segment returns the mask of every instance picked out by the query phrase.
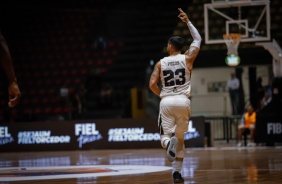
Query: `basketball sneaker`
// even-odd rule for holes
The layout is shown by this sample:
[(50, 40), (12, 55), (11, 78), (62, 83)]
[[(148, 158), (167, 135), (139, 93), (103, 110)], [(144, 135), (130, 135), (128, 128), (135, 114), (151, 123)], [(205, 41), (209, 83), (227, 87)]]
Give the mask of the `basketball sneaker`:
[(239, 141), (237, 145), (237, 147), (242, 147), (243, 145), (242, 141)]
[(173, 174), (174, 183), (183, 183), (184, 181), (184, 180), (181, 175), (182, 174), (177, 171), (176, 170)]
[(257, 145), (253, 142), (248, 142), (247, 146), (250, 147), (255, 147)]
[(167, 157), (170, 162), (173, 162), (175, 160), (176, 156), (176, 148), (178, 141), (179, 140), (175, 137), (172, 137), (168, 143), (167, 148)]

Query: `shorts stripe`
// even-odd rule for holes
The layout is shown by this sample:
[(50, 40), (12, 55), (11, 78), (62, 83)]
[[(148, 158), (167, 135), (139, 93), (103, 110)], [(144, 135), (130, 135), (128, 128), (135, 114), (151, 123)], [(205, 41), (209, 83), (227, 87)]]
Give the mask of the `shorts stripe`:
[(159, 126), (158, 124), (159, 128), (159, 131), (160, 135), (163, 135), (164, 133), (162, 126), (162, 118), (160, 113), (159, 120)]

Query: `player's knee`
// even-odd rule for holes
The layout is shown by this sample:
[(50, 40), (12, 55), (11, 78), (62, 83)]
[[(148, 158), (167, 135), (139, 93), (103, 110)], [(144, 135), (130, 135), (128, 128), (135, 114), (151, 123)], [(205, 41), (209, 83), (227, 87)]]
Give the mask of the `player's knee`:
[(181, 125), (183, 126), (178, 126), (175, 131), (175, 136), (179, 139), (183, 139), (183, 138), (185, 134), (188, 130), (188, 123), (186, 124)]
[(175, 137), (179, 140), (177, 141), (181, 141), (184, 140), (185, 132), (175, 132)]
[(244, 125), (242, 124), (241, 123), (238, 127), (239, 130), (244, 129)]

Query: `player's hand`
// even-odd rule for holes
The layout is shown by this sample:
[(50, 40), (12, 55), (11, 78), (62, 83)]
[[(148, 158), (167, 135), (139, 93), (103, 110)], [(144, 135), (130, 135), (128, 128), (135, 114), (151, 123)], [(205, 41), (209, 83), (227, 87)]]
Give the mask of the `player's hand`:
[(9, 96), (9, 100), (8, 105), (9, 107), (13, 107), (17, 105), (19, 102), (21, 97), (21, 93), (18, 86), (17, 82), (14, 82), (10, 83), (8, 90)]
[(182, 21), (185, 23), (188, 23), (189, 21), (189, 19), (186, 13), (180, 8), (178, 8), (178, 9), (180, 13), (178, 16), (181, 20)]

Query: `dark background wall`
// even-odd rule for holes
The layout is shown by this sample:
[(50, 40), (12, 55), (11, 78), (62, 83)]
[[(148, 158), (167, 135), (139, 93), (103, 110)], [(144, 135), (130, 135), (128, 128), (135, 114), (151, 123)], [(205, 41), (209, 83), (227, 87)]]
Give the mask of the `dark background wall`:
[[(130, 116), (127, 111), (130, 107), (130, 88), (135, 87), (146, 87), (145, 74), (150, 60), (156, 61), (167, 55), (164, 49), (167, 43), (168, 38), (173, 35), (179, 21), (177, 17), (178, 13), (177, 7), (181, 7), (186, 11), (190, 6), (193, 12), (186, 12), (191, 16), (203, 6), (209, 0), (193, 1), (182, 0), (170, 1), (163, 1), (151, 0), (137, 1), (123, 0), (119, 1), (109, 0), (100, 1), (92, 0), (68, 1), (64, 0), (58, 1), (29, 1), (3, 0), (0, 7), (0, 28), (9, 45), (21, 89), (23, 94), (23, 98), (20, 105), (12, 111), (6, 108), (7, 98), (7, 85), (5, 77), (1, 71), (0, 95), (2, 120), (7, 121), (4, 114), (12, 114), (17, 121), (26, 121), (32, 115), (34, 119), (44, 120), (57, 117), (62, 115), (65, 119), (82, 118), (97, 118)], [(199, 55), (194, 67), (215, 67), (226, 66), (224, 59), (226, 55), (226, 45), (206, 45)], [(270, 64), (272, 58), (268, 51), (256, 46), (241, 43), (239, 49), (242, 65), (249, 65)], [(62, 106), (59, 91), (62, 86), (69, 88), (72, 94), (79, 93), (84, 108), (83, 115), (72, 115), (74, 107)], [(278, 5), (282, 5), (279, 0), (271, 1), (272, 35), (281, 45), (281, 13)], [(94, 47), (96, 36), (102, 32), (107, 41), (107, 49), (98, 49)], [(101, 92), (108, 84), (113, 90), (110, 98), (101, 100)], [(193, 22), (204, 21), (204, 15), (202, 11), (199, 16)], [(204, 29), (203, 24), (197, 27), (204, 40)], [(78, 103), (74, 100), (73, 104)]]

